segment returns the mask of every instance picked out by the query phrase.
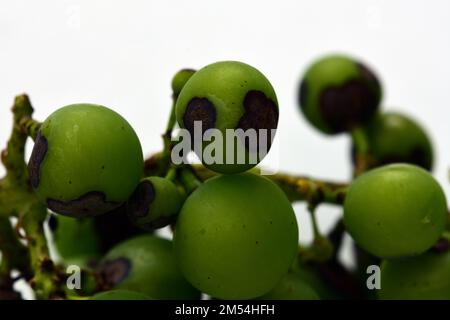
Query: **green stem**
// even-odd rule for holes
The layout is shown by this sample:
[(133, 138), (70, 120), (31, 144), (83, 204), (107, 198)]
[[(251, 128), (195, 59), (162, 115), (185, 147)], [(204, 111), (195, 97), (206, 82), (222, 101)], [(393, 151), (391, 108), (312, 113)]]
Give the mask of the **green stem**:
[(0, 274), (9, 275), (11, 271), (16, 269), (21, 272), (22, 276), (27, 278), (30, 276), (30, 272), (29, 268), (30, 262), (29, 255), (26, 247), (18, 240), (16, 232), (13, 228), (9, 218), (0, 217), (0, 249), (2, 256), (0, 267)]
[(25, 231), (31, 260), (31, 265), (34, 272), (34, 276), (30, 283), (35, 293), (37, 299), (47, 299), (64, 297), (64, 290), (62, 290), (63, 283), (58, 275), (57, 270), (50, 257), (44, 230), (44, 225), (47, 215), (47, 209), (39, 203), (31, 207), (29, 212), (27, 212), (23, 218), (23, 227)]
[(371, 160), (369, 143), (367, 135), (363, 128), (356, 128), (352, 130), (351, 135), (353, 143), (355, 150), (355, 159), (354, 178), (360, 175), (369, 169), (371, 165), (372, 160)]
[(185, 189), (187, 194), (190, 194), (202, 184), (201, 180), (199, 180), (195, 174), (190, 166), (183, 166), (179, 172), (179, 179)]

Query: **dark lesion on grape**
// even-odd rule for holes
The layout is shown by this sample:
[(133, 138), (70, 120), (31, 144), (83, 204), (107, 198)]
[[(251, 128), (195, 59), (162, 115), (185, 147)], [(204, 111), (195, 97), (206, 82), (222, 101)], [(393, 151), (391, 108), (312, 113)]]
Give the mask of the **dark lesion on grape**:
[(377, 110), (379, 106), (381, 96), (380, 85), (375, 75), (362, 64), (357, 64), (360, 71), (360, 76), (352, 79), (338, 86), (330, 86), (322, 91), (319, 98), (319, 105), (322, 116), (324, 120), (329, 126), (333, 133), (339, 133), (351, 129), (356, 126), (367, 122)]
[[(266, 143), (267, 147), (270, 148), (272, 141), (271, 136), (271, 130), (276, 129), (278, 124), (279, 112), (277, 104), (269, 98), (262, 92), (257, 90), (250, 90), (246, 95), (244, 99), (243, 104), (245, 111), (240, 119), (236, 129), (241, 129), (245, 132), (247, 130), (252, 129), (256, 130), (257, 136), (257, 144), (260, 145), (259, 136), (259, 130), (263, 129), (267, 130)], [(245, 146), (248, 151), (250, 147), (249, 141), (245, 140)]]
[(151, 204), (155, 198), (155, 190), (153, 185), (149, 180), (144, 180), (139, 183), (132, 195), (128, 201), (127, 206), (127, 212), (130, 218), (134, 222), (147, 215), (148, 215), (149, 208)]
[(69, 216), (81, 217), (92, 216), (104, 213), (112, 210), (118, 207), (120, 203), (110, 201), (106, 201), (106, 195), (102, 192), (96, 191), (88, 192), (76, 199), (68, 201), (63, 201), (52, 199), (51, 198), (47, 199), (47, 207), (51, 210), (58, 213)]
[(111, 288), (120, 283), (126, 279), (130, 273), (132, 268), (132, 264), (130, 260), (126, 258), (123, 257), (112, 260), (109, 260), (101, 263), (98, 267), (97, 272), (101, 280), (102, 286), (105, 288)]
[(194, 126), (195, 122), (202, 122), (202, 134), (207, 130), (215, 127), (216, 120), (217, 116), (217, 112), (215, 107), (213, 103), (206, 98), (201, 98), (195, 97), (189, 101), (184, 114), (183, 118), (183, 122), (185, 127), (190, 133), (192, 138), (194, 135)]
[(30, 159), (28, 167), (30, 183), (33, 188), (37, 188), (39, 186), (40, 178), (40, 168), (41, 164), (44, 159), (48, 149), (48, 142), (46, 138), (42, 135), (39, 130), (36, 137), (35, 143)]

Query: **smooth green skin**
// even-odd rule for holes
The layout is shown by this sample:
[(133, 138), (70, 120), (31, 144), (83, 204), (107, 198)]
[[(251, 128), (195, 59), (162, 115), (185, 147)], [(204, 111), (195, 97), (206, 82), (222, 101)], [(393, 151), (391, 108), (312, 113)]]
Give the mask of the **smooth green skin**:
[[(232, 61), (215, 62), (207, 66), (196, 72), (189, 80), (181, 91), (176, 104), (176, 112), (177, 120), (181, 128), (185, 128), (183, 118), (188, 103), (194, 98), (206, 98), (215, 106), (217, 119), (215, 128), (219, 129), (222, 133), (225, 141), (225, 129), (235, 129), (238, 125), (240, 119), (245, 111), (243, 104), (244, 99), (247, 93), (252, 90), (261, 91), (278, 106), (278, 102), (274, 89), (268, 80), (261, 72), (249, 65), (240, 62)], [(257, 165), (246, 160), (246, 164), (239, 164), (235, 161), (231, 164), (210, 164), (204, 163), (209, 169), (221, 173), (238, 173), (246, 171)], [(236, 149), (235, 154), (239, 152), (248, 153), (240, 141), (236, 143)], [(208, 143), (204, 143), (203, 150)], [(227, 154), (224, 148), (223, 155)]]
[(131, 262), (132, 268), (128, 275), (123, 281), (116, 285), (114, 289), (125, 289), (140, 292), (149, 296), (155, 299), (171, 300), (196, 299), (200, 299), (200, 292), (190, 285), (185, 279), (176, 264), (175, 258), (171, 241), (163, 239), (150, 235), (142, 235), (123, 242), (115, 247), (104, 257), (103, 261), (114, 260), (120, 258), (126, 258)]
[(349, 57), (342, 55), (330, 55), (322, 58), (313, 63), (307, 70), (302, 81), (306, 81), (308, 84), (308, 94), (306, 98), (306, 103), (300, 108), (306, 118), (315, 128), (324, 133), (329, 134), (334, 134), (334, 131), (328, 125), (322, 117), (320, 110), (320, 96), (321, 92), (329, 87), (342, 85), (348, 81), (360, 77), (360, 72), (357, 65), (357, 61)]
[(252, 299), (263, 295), (270, 291), (281, 279), (286, 274), (296, 255), (298, 246), (298, 228), (294, 212), (291, 205), (281, 189), (268, 179), (263, 177), (245, 173), (246, 174), (220, 176), (208, 180), (197, 189), (186, 201), (178, 218), (174, 240), (174, 245), (177, 261), (185, 277), (198, 289), (214, 297), (222, 299)]
[(137, 185), (143, 172), (143, 154), (139, 140), (135, 132), (125, 119), (115, 112), (103, 106), (88, 104), (77, 104), (64, 107), (51, 114), (45, 121), (40, 129), (41, 133), (48, 141), (48, 149), (45, 157), (40, 166), (40, 182), (35, 192), (45, 203), (48, 198), (64, 201), (74, 200), (91, 191), (103, 192), (106, 196), (106, 201), (122, 203), (126, 201)]
[(53, 232), (53, 239), (58, 253), (65, 262), (71, 261), (70, 262), (78, 261), (79, 262), (98, 257), (101, 253), (100, 244), (101, 240), (97, 234), (95, 229), (94, 220), (87, 218), (78, 219), (59, 215), (56, 217), (57, 221), (57, 228)]
[(370, 253), (381, 258), (392, 258), (419, 255), (434, 245), (444, 230), (447, 217), (447, 202), (442, 188), (428, 172), (419, 167), (406, 164), (394, 164), (372, 170), (356, 179), (349, 188), (344, 207), (344, 221), (347, 229), (358, 245)]
[(450, 300), (450, 252), (442, 253), (429, 252), (420, 256), (404, 259), (392, 260), (383, 262), (381, 270), (381, 289), (378, 293), (379, 298), (383, 300)]
[(310, 266), (304, 263), (302, 263), (300, 259), (296, 259), (291, 269), (291, 272), (295, 273), (298, 278), (305, 283), (315, 291), (318, 295), (321, 300), (337, 300), (342, 298), (321, 278), (317, 271)]
[(319, 295), (304, 281), (295, 273), (287, 273), (283, 278), (279, 284), (271, 291), (267, 294), (259, 298), (258, 300), (320, 300)]
[(135, 224), (144, 228), (144, 230), (147, 224), (161, 217), (170, 217), (178, 214), (183, 204), (184, 199), (177, 187), (173, 182), (168, 179), (154, 176), (152, 177), (148, 177), (144, 179), (152, 183), (154, 189), (155, 195), (153, 202), (150, 204), (147, 215), (133, 221)]
[(104, 300), (108, 301), (119, 300), (119, 301), (124, 300), (153, 300), (153, 299), (141, 293), (127, 290), (112, 290), (110, 291), (102, 292), (95, 295), (90, 298), (89, 300), (95, 300), (99, 301)]
[[(433, 148), (430, 139), (425, 131), (420, 125), (410, 118), (404, 115), (397, 113), (383, 113), (377, 115), (368, 125), (365, 130), (369, 141), (369, 146), (372, 155), (377, 163), (382, 164), (388, 164), (389, 158), (402, 159), (402, 162), (409, 163), (422, 166), (425, 170), (431, 170), (433, 162)], [(422, 163), (413, 163), (415, 159), (411, 159), (411, 155), (415, 150), (419, 150), (424, 154)]]
[(183, 69), (176, 73), (172, 80), (171, 84), (173, 95), (178, 96), (184, 86), (196, 71), (191, 69)]

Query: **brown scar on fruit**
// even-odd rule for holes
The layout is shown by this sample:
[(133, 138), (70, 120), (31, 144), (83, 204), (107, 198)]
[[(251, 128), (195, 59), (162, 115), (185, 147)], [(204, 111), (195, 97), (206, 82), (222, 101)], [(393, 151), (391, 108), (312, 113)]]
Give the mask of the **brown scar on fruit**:
[(130, 198), (127, 204), (127, 211), (129, 216), (132, 221), (136, 221), (140, 218), (145, 217), (148, 213), (149, 208), (151, 204), (155, 198), (155, 190), (153, 185), (149, 180), (145, 180), (140, 182)]
[(376, 111), (379, 104), (379, 95), (376, 88), (376, 84), (369, 83), (365, 75), (363, 78), (353, 79), (346, 82), (340, 86), (332, 86), (324, 89), (320, 95), (319, 104), (322, 116), (333, 132), (338, 133), (350, 129), (356, 125), (367, 122)]
[(107, 288), (111, 288), (118, 284), (127, 278), (131, 270), (132, 266), (131, 262), (126, 258), (121, 257), (113, 260), (106, 261), (100, 265), (98, 269), (98, 273), (101, 278), (103, 285)]
[(29, 172), (29, 176), (30, 182), (33, 188), (37, 188), (39, 186), (40, 178), (40, 166), (46, 155), (48, 148), (48, 143), (46, 138), (42, 135), (39, 130), (36, 137), (35, 143), (30, 159), (28, 167)]
[(207, 130), (215, 127), (217, 112), (213, 103), (206, 98), (201, 98), (195, 97), (189, 101), (184, 114), (183, 118), (183, 122), (185, 127), (190, 133), (193, 138), (194, 136), (194, 124), (197, 120), (202, 122), (202, 134)]
[(74, 200), (67, 201), (63, 201), (52, 199), (47, 199), (47, 204), (48, 208), (55, 212), (65, 215), (70, 216), (83, 217), (88, 216), (92, 216), (107, 212), (112, 210), (116, 208), (121, 203), (114, 202), (110, 202), (106, 201), (106, 197), (103, 192), (95, 191), (91, 191)]
[[(246, 95), (244, 99), (243, 104), (245, 111), (243, 115), (240, 119), (236, 129), (241, 129), (245, 131), (249, 129), (255, 129), (257, 134), (257, 144), (259, 147), (259, 130), (263, 129), (267, 129), (267, 143), (266, 141), (267, 148), (270, 148), (272, 142), (270, 129), (275, 129), (277, 128), (279, 113), (276, 103), (267, 97), (263, 92), (255, 90), (251, 90)], [(249, 142), (246, 138), (245, 145), (246, 149), (249, 150)]]

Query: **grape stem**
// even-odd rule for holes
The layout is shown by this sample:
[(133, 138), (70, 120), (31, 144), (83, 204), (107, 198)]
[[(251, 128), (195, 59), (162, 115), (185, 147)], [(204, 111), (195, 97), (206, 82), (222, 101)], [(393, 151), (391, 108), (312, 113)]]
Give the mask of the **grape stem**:
[[(47, 209), (37, 198), (30, 188), (29, 183), (27, 165), (25, 161), (25, 144), (29, 136), (35, 139), (40, 123), (32, 119), (33, 108), (27, 95), (16, 96), (12, 109), (13, 117), (13, 128), (5, 150), (1, 154), (1, 158), (6, 170), (6, 174), (0, 181), (0, 249), (2, 253), (2, 278), (9, 277), (11, 270), (18, 270), (23, 278), (28, 279), (38, 299), (47, 299), (57, 296), (60, 285), (53, 263), (50, 258), (46, 240), (43, 229), (43, 224), (47, 215)], [(26, 248), (19, 240), (20, 236), (11, 225), (10, 217), (19, 217), (25, 232)]]
[(366, 171), (370, 168), (372, 162), (367, 134), (366, 133), (363, 128), (358, 127), (351, 130), (351, 136), (354, 148), (355, 156), (354, 154), (355, 160), (354, 173), (354, 177), (357, 177)]

